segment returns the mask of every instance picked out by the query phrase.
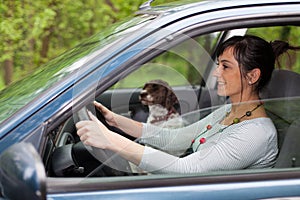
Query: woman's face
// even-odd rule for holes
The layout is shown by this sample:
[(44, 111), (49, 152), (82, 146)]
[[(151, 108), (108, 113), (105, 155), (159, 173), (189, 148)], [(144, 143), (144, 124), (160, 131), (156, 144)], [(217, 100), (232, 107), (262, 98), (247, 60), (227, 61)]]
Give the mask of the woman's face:
[[(213, 75), (217, 78), (218, 95), (223, 96), (228, 96), (230, 97), (232, 102), (235, 101), (240, 101), (241, 97), (241, 93), (242, 87), (240, 71), (238, 63), (233, 54), (233, 48), (229, 48), (224, 51), (222, 55), (219, 56), (218, 61), (218, 66), (215, 71)], [(246, 79), (242, 77), (243, 83)]]

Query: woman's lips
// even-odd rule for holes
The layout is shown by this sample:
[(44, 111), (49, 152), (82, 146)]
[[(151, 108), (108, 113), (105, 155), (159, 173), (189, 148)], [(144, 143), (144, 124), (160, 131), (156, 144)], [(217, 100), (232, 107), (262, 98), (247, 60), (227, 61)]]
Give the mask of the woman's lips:
[(222, 86), (226, 84), (226, 82), (224, 81), (218, 81), (217, 84), (218, 82), (218, 86)]

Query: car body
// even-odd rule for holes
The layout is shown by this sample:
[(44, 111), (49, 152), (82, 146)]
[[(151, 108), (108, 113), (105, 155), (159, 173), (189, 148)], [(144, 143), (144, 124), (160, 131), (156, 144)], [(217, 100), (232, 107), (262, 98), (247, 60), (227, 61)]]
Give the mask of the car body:
[[(144, 82), (150, 79), (164, 79), (170, 82), (180, 102), (181, 112), (191, 123), (201, 118), (228, 100), (216, 95), (216, 81), (211, 75), (215, 65), (215, 52), (219, 43), (234, 35), (256, 34), (270, 41), (289, 33), (288, 39), (300, 46), (300, 0), (280, 0), (276, 1), (264, 0), (216, 0), (214, 1), (202, 1), (176, 2), (168, 5), (153, 7), (145, 7), (136, 13), (134, 17), (127, 19), (104, 32), (95, 35), (49, 63), (30, 76), (4, 89), (0, 94), (0, 134), (1, 174), (0, 179), (3, 198), (7, 197), (21, 199), (28, 192), (29, 197), (53, 199), (182, 199), (253, 199), (300, 198), (300, 174), (299, 155), (289, 153), (296, 152), (300, 139), (297, 135), (299, 114), (298, 68), (299, 55), (295, 54), (291, 65), (283, 70), (276, 70), (277, 76), (262, 95), (271, 116), (278, 130), (282, 155), (282, 166), (270, 169), (230, 171), (183, 175), (174, 174), (164, 175), (129, 176), (124, 174), (104, 177), (89, 177), (92, 170), (77, 177), (73, 173), (81, 173), (80, 168), (64, 162), (75, 144), (79, 142), (75, 132), (74, 121), (80, 108), (88, 107), (95, 112), (91, 102), (96, 99), (117, 113), (144, 122), (147, 112), (139, 101), (138, 95)], [(23, 183), (24, 194), (17, 194), (13, 192), (16, 183)], [(63, 165), (72, 166), (72, 175), (65, 173), (66, 168), (60, 169)], [(32, 179), (25, 179), (25, 173), (32, 172)], [(288, 132), (294, 132), (291, 139), (286, 138)], [(55, 153), (61, 147), (63, 154)], [(30, 165), (26, 159), (38, 164)]]

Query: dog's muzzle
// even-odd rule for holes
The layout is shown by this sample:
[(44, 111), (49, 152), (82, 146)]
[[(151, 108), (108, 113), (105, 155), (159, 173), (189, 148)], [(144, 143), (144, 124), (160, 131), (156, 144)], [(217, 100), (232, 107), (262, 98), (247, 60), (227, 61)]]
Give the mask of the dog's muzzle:
[(146, 91), (148, 90), (142, 90), (139, 95), (139, 100), (143, 103), (141, 104), (148, 105), (152, 103), (152, 100), (148, 92)]

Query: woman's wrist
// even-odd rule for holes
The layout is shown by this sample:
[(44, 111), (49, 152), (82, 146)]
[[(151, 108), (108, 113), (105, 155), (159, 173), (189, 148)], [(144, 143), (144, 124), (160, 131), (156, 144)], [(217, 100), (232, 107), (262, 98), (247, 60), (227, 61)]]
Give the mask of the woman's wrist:
[(118, 121), (117, 117), (118, 119), (118, 114), (114, 113), (112, 113), (112, 119), (110, 121), (110, 125), (115, 127), (118, 128), (119, 128), (118, 125), (117, 121)]
[(118, 134), (112, 131), (108, 131), (110, 132), (107, 132), (106, 136), (108, 140), (108, 144), (105, 147), (106, 150), (110, 150), (116, 152), (118, 151)]
[(129, 161), (130, 161), (138, 165), (140, 163), (144, 150), (144, 146), (141, 145), (122, 136), (117, 133), (113, 132), (111, 132), (109, 136), (109, 144), (106, 149), (110, 150), (118, 154)]

